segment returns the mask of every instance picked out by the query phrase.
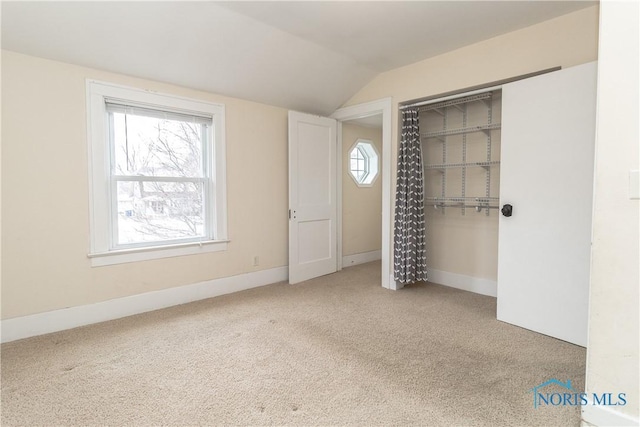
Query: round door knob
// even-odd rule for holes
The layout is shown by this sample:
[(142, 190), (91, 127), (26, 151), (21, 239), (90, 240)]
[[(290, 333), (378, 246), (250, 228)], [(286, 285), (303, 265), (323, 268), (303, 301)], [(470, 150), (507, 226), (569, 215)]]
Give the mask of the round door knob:
[(508, 204), (504, 204), (501, 210), (503, 216), (508, 217), (512, 216), (513, 212), (513, 208), (512, 205)]

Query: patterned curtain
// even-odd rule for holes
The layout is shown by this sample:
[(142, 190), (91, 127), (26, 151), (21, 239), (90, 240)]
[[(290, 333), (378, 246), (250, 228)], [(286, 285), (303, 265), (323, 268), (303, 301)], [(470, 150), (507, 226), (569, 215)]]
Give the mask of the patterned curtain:
[(402, 113), (402, 131), (398, 157), (396, 198), (395, 205), (394, 240), (394, 277), (396, 281), (405, 284), (427, 280), (425, 241), (425, 225), (423, 197), (424, 193), (423, 180), (423, 171), (419, 127), (418, 109), (404, 109)]

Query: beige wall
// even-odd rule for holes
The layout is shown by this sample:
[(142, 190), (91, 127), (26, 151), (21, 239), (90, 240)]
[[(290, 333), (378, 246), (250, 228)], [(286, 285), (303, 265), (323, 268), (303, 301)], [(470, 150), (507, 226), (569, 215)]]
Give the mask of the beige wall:
[[(597, 60), (598, 20), (598, 6), (594, 6), (450, 52), (404, 67), (382, 73), (349, 100), (345, 105), (352, 105), (391, 96), (393, 100), (393, 109), (397, 109), (398, 103), (492, 82), (557, 66), (568, 67)], [(429, 261), (430, 267), (468, 276), (496, 280), (497, 272), (497, 229), (496, 212), (490, 218), (458, 218), (454, 216), (442, 220), (437, 229), (432, 229), (431, 246), (435, 248), (446, 248), (452, 256), (432, 256)], [(395, 176), (398, 133), (398, 115), (392, 114), (392, 176)]]
[(629, 171), (640, 169), (640, 150), (638, 120), (640, 116), (639, 99), (640, 88), (638, 79), (640, 68), (638, 59), (640, 30), (640, 5), (636, 2), (602, 2), (600, 57), (598, 75), (597, 136), (596, 143), (595, 174), (589, 326), (586, 381), (587, 393), (627, 393), (627, 405), (610, 408), (639, 419), (640, 403), (639, 367), (640, 245), (640, 201), (629, 199)]
[[(2, 70), (2, 318), (9, 318), (86, 304), (280, 266), (287, 265), (287, 111), (283, 109), (169, 85), (3, 51)], [(94, 79), (198, 99), (226, 104), (228, 219), (229, 246), (227, 251), (102, 267), (91, 268), (87, 256), (89, 245), (89, 205), (85, 94), (86, 78)], [(252, 267), (253, 256), (260, 256), (260, 266)]]
[(381, 250), (381, 232), (382, 190), (380, 174), (371, 187), (358, 187), (350, 175), (348, 167), (349, 151), (357, 139), (361, 138), (372, 141), (379, 154), (382, 154), (382, 129), (359, 126), (345, 121), (342, 126), (342, 159), (343, 169), (342, 173), (343, 233), (343, 256)]

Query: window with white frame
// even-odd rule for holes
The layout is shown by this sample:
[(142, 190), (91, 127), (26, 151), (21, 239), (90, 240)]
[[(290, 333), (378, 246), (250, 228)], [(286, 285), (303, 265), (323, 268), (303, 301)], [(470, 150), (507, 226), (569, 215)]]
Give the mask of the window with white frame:
[(91, 256), (93, 265), (103, 265), (226, 249), (226, 228), (224, 144), (224, 106), (103, 83), (91, 81), (87, 83), (91, 174)]
[(378, 175), (378, 154), (371, 140), (358, 139), (349, 151), (349, 169), (350, 175), (354, 180), (358, 186), (371, 186), (374, 182)]

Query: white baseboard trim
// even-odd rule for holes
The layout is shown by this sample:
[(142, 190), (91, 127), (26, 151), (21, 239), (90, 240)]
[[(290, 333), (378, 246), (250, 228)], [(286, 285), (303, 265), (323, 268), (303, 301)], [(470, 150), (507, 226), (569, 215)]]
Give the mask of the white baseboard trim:
[(449, 272), (431, 269), (427, 269), (428, 281), (431, 282), (463, 290), (493, 297), (497, 297), (497, 282), (491, 280), (463, 275)]
[(343, 268), (344, 268), (374, 261), (381, 259), (381, 250), (373, 251), (343, 256)]
[(284, 266), (255, 272), (211, 280), (194, 284), (177, 287), (120, 298), (87, 305), (73, 307), (4, 320), (0, 321), (1, 342), (7, 342), (120, 318), (218, 296), (288, 280), (288, 267)]
[(600, 427), (613, 426), (640, 426), (640, 419), (620, 412), (609, 407), (589, 405), (584, 405), (582, 408), (582, 420), (592, 425)]

